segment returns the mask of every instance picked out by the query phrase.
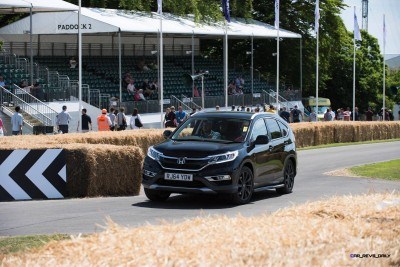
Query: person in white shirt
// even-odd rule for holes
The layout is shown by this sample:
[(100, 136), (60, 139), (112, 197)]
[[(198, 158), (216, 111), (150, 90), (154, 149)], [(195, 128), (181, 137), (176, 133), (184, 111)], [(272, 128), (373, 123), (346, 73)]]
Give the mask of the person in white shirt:
[(58, 131), (60, 131), (63, 133), (68, 133), (69, 129), (68, 130), (68, 125), (72, 118), (68, 112), (67, 111), (67, 106), (64, 105), (62, 108), (62, 112), (57, 115), (56, 118), (56, 124), (58, 128)]
[(15, 135), (22, 135), (23, 118), (21, 114), (19, 112), (21, 107), (17, 106), (16, 105), (15, 110), (16, 111), (11, 118), (12, 128), (12, 134)]
[(131, 129), (139, 129), (144, 126), (143, 125), (143, 124), (137, 108), (134, 108), (133, 111), (132, 115), (130, 119), (130, 125)]

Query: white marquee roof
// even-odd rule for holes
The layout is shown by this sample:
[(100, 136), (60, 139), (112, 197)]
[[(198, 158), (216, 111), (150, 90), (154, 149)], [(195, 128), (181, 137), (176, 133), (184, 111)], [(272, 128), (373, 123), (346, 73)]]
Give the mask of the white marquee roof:
[[(160, 28), (160, 20), (158, 14), (152, 13), (133, 12), (122, 10), (105, 9), (95, 8), (82, 8), (82, 21), (81, 25), (82, 33), (99, 33), (120, 32), (146, 34), (157, 34)], [(57, 12), (35, 13), (33, 16), (33, 34), (77, 34), (77, 29), (78, 11), (68, 11), (66, 12)], [(225, 34), (225, 27), (223, 22), (211, 24), (195, 23), (190, 17), (186, 18), (164, 13), (162, 30), (163, 34), (206, 35), (221, 36)], [(273, 26), (254, 20), (246, 20), (232, 19), (228, 26), (228, 35), (231, 37), (248, 37), (253, 35), (256, 38), (272, 38), (277, 36), (277, 31)], [(30, 26), (28, 17), (15, 22), (0, 29), (0, 34), (22, 34), (28, 30)], [(301, 35), (281, 29), (279, 35), (282, 38), (301, 38)], [(13, 2), (16, 0), (1, 0), (2, 2), (7, 1)], [(44, 0), (29, 0), (32, 1), (46, 1)]]
[(31, 6), (33, 12), (37, 12), (69, 10), (78, 10), (78, 6), (69, 3), (61, 0), (0, 0), (0, 13), (6, 14), (7, 13), (26, 13), (30, 12)]

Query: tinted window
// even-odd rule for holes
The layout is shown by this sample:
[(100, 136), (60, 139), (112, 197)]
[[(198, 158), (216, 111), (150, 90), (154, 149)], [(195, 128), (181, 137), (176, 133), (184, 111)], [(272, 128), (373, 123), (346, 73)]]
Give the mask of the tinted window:
[(250, 141), (253, 142), (256, 140), (257, 136), (262, 135), (266, 135), (268, 134), (265, 123), (263, 119), (257, 119), (259, 120), (255, 121), (252, 132)]
[(283, 122), (278, 121), (279, 126), (281, 130), (282, 136), (286, 137), (288, 133), (288, 129), (287, 126), (282, 123)]
[(282, 137), (281, 129), (280, 129), (277, 121), (273, 119), (267, 119), (268, 130), (270, 131), (272, 140), (273, 139), (276, 139)]

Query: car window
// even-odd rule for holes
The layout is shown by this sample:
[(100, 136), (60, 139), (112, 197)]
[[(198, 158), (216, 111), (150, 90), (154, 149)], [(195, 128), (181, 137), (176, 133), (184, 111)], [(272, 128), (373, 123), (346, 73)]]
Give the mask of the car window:
[(202, 140), (209, 139), (225, 141), (232, 142), (243, 142), (246, 136), (248, 130), (249, 120), (238, 119), (234, 118), (189, 118), (175, 131), (172, 137), (173, 140)]
[(268, 133), (265, 123), (263, 119), (259, 119), (254, 123), (251, 135), (250, 141), (253, 142), (256, 140), (257, 136), (262, 135), (267, 135)]
[(282, 137), (281, 129), (280, 128), (277, 121), (274, 119), (266, 119), (268, 128), (269, 132), (270, 130), (271, 138), (273, 139), (277, 139)]
[(281, 130), (282, 136), (285, 137), (288, 135), (288, 129), (286, 125), (285, 125), (280, 121), (278, 121), (279, 126)]

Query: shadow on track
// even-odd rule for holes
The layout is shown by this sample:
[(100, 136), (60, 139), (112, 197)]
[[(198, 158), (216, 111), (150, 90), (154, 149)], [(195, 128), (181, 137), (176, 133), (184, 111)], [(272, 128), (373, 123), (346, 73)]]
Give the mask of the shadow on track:
[[(134, 203), (132, 206), (145, 208), (160, 209), (185, 209), (190, 210), (203, 209), (207, 210), (218, 209), (224, 209), (236, 207), (237, 205), (231, 203), (229, 196), (223, 195), (190, 194), (172, 194), (166, 201), (162, 202), (157, 202), (148, 200), (143, 202)], [(260, 201), (281, 196), (274, 190), (267, 190), (260, 192), (254, 193), (251, 202), (245, 205), (250, 205), (257, 201)]]

